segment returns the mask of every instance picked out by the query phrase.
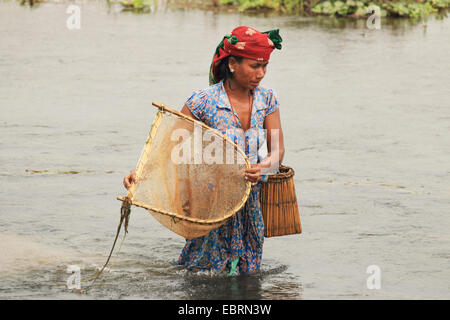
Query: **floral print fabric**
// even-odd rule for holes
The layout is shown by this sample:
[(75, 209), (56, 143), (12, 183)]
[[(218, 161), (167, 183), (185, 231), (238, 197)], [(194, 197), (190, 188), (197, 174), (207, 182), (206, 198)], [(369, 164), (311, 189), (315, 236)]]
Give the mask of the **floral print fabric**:
[[(264, 225), (259, 201), (260, 183), (252, 187), (249, 197), (243, 208), (230, 218), (220, 227), (210, 231), (207, 235), (186, 241), (185, 245), (176, 264), (183, 265), (192, 270), (209, 270), (217, 272), (224, 272), (233, 260), (239, 259), (237, 270), (242, 274), (255, 272), (259, 270), (261, 262), (264, 237)], [(270, 89), (259, 86), (253, 90), (253, 101), (250, 128), (244, 135), (237, 112), (234, 114), (222, 81), (205, 89), (197, 90), (185, 103), (195, 117), (209, 126), (216, 129), (236, 143), (247, 155), (251, 163), (258, 163), (260, 159), (258, 152), (265, 142), (264, 125), (264, 120), (266, 116), (276, 111), (278, 104), (275, 93)], [(246, 144), (243, 137), (246, 136)]]

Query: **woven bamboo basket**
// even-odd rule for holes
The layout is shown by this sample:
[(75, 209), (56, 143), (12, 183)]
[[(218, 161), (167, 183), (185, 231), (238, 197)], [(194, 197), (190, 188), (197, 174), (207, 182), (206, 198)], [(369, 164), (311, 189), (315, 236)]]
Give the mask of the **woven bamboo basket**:
[(294, 170), (287, 166), (280, 166), (279, 173), (273, 175), (269, 175), (267, 182), (262, 185), (260, 196), (261, 207), (265, 226), (264, 233), (265, 237), (271, 237), (294, 234), (298, 234), (302, 232), (301, 224), (293, 177), (294, 175)]

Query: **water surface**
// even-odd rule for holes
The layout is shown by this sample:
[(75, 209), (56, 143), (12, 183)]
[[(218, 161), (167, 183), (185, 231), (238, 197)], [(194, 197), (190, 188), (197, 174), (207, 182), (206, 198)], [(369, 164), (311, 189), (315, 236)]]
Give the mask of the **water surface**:
[[(450, 20), (429, 18), (426, 24), (382, 20), (381, 30), (368, 30), (363, 21), (216, 14), (212, 11), (159, 9), (149, 14), (140, 15), (125, 13), (100, 1), (81, 2), (81, 30), (67, 30), (67, 3), (46, 3), (32, 8), (19, 6), (16, 2), (0, 2), (0, 222), (0, 297), (4, 299), (34, 299), (47, 298), (70, 299), (318, 299), (412, 299), (449, 298), (450, 196), (450, 109), (448, 84), (450, 80)], [(178, 110), (193, 91), (207, 86), (207, 75), (213, 51), (221, 37), (238, 25), (249, 25), (261, 30), (281, 28), (283, 50), (274, 52), (263, 85), (274, 88), (278, 95), (286, 146), (285, 165), (293, 166), (304, 234), (265, 239), (262, 272), (253, 276), (229, 278), (202, 273), (195, 275), (173, 265), (185, 241), (161, 226), (142, 209), (133, 209), (127, 238), (118, 257), (113, 259), (112, 272), (86, 294), (73, 294), (65, 288), (67, 264), (79, 264), (83, 278), (91, 274), (104, 262), (112, 243), (119, 217), (120, 202), (115, 197), (125, 194), (121, 180), (136, 163), (155, 113), (152, 101), (163, 102)], [(382, 278), (380, 290), (369, 290), (366, 285), (369, 265), (379, 265)]]

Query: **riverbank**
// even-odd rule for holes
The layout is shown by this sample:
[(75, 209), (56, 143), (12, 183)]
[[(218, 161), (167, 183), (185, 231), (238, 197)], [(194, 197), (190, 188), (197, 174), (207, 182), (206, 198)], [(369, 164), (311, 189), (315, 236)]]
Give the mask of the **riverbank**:
[[(283, 15), (318, 16), (344, 17), (355, 18), (366, 18), (371, 15), (375, 14), (381, 17), (421, 19), (433, 14), (435, 14), (441, 19), (447, 17), (447, 12), (450, 7), (450, 0), (342, 0), (239, 0), (131, 0), (105, 0), (107, 4), (114, 5), (120, 5), (123, 11), (132, 11), (138, 13), (148, 13), (153, 11), (159, 7), (170, 7), (178, 9), (183, 8), (198, 8), (206, 10), (213, 10), (218, 12), (258, 14), (262, 13), (266, 14)], [(51, 1), (45, 0), (17, 0), (22, 5), (28, 5), (32, 6)]]
[[(211, 9), (224, 12), (269, 13), (276, 13), (280, 15), (291, 15), (318, 16), (318, 15), (327, 16), (361, 18), (365, 18), (374, 13), (382, 17), (405, 18), (419, 19), (432, 14), (438, 14), (443, 17), (447, 16), (447, 10), (450, 6), (450, 0), (373, 0), (363, 0), (359, 1), (353, 0), (325, 0), (327, 1), (319, 0), (193, 0), (195, 1), (176, 0), (169, 3), (176, 7), (199, 7), (203, 9)], [(118, 2), (127, 10), (140, 11), (151, 11), (152, 7), (158, 6), (159, 1), (151, 0), (122, 0)]]

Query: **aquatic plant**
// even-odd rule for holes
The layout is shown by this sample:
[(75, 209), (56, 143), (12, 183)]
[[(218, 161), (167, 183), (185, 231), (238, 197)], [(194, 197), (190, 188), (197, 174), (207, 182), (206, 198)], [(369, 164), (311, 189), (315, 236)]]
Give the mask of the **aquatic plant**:
[(280, 8), (280, 2), (276, 0), (256, 0), (246, 1), (226, 0), (219, 0), (220, 4), (229, 5), (237, 4), (240, 6), (238, 7), (239, 11), (244, 11), (254, 9), (272, 9), (279, 10)]
[(153, 0), (124, 0), (119, 3), (124, 7), (125, 10), (129, 10), (137, 12), (146, 11), (150, 11), (150, 7), (153, 3)]
[(312, 12), (316, 14), (328, 15), (361, 17), (367, 15), (367, 13), (371, 12), (370, 7), (375, 5), (379, 7), (381, 16), (408, 17), (413, 18), (417, 18), (428, 15), (432, 13), (438, 12), (439, 8), (444, 8), (450, 6), (450, 0), (436, 0), (440, 2), (438, 3), (434, 0), (428, 0), (420, 2), (412, 1), (386, 1), (382, 2), (376, 1), (358, 1), (349, 0), (345, 1), (326, 1), (318, 4), (312, 8)]
[(265, 9), (280, 11), (286, 13), (308, 13), (312, 15), (340, 16), (365, 17), (371, 12), (370, 8), (374, 5), (380, 7), (380, 16), (405, 17), (416, 18), (435, 13), (442, 9), (450, 7), (450, 0), (398, 0), (394, 1), (388, 0), (324, 0), (249, 0), (220, 0), (220, 5), (237, 5), (240, 11), (258, 10)]

